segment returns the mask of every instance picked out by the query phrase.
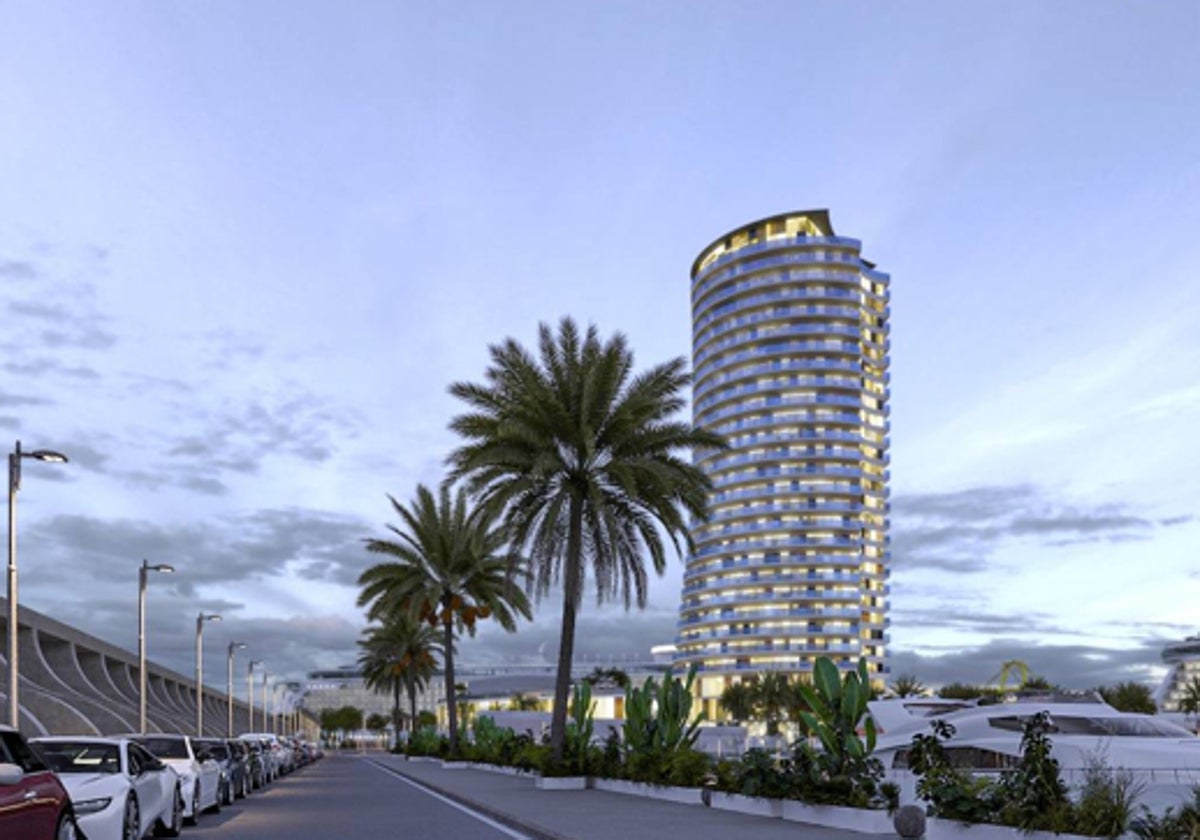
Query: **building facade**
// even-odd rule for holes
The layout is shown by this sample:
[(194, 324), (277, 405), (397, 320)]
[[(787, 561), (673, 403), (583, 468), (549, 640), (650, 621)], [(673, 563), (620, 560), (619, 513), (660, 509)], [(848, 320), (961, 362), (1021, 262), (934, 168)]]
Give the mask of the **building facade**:
[(715, 698), (734, 680), (763, 672), (806, 673), (822, 654), (849, 668), (865, 657), (873, 674), (886, 673), (888, 545), (889, 277), (862, 258), (860, 241), (834, 234), (827, 210), (783, 214), (745, 225), (715, 240), (698, 255), (691, 269), (695, 425), (726, 437), (729, 451), (696, 454), (696, 462), (713, 479), (709, 523), (692, 525), (696, 551), (687, 561), (677, 641), (676, 666), (700, 668), (700, 692), (711, 718), (716, 716)]
[(1181, 712), (1181, 702), (1191, 693), (1188, 688), (1194, 684), (1200, 685), (1200, 636), (1190, 636), (1182, 641), (1170, 645), (1163, 650), (1162, 659), (1169, 669), (1158, 689), (1155, 699), (1161, 712)]

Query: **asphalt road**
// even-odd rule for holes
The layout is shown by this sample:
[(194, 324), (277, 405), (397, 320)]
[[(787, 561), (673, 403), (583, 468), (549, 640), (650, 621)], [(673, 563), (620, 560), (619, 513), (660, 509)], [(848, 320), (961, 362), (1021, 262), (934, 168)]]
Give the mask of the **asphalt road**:
[(424, 789), (359, 756), (335, 754), (273, 783), (264, 791), (259, 791), (216, 814), (202, 813), (196, 826), (184, 828), (183, 838), (214, 840), (348, 840), (401, 837), (405, 840), (511, 840), (524, 836)]

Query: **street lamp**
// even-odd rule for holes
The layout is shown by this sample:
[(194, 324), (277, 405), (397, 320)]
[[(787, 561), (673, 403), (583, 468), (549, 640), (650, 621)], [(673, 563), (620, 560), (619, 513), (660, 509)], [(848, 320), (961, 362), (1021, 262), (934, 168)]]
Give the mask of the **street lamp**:
[(268, 713), (267, 692), (269, 674), (264, 664), (262, 683), (262, 730), (264, 733), (268, 731), (269, 723)]
[(197, 617), (196, 622), (196, 705), (197, 709), (196, 718), (196, 725), (197, 737), (203, 737), (202, 725), (203, 721), (203, 687), (202, 648), (202, 632), (204, 621), (221, 621), (221, 616), (217, 614), (207, 614), (200, 612)]
[(254, 689), (253, 670), (256, 665), (262, 664), (262, 660), (251, 660), (247, 666), (248, 709), (249, 713), (249, 721), (248, 732), (254, 732), (254, 707), (253, 703)]
[(246, 643), (234, 642), (231, 641), (228, 645), (227, 650), (227, 738), (233, 738), (233, 712), (234, 708), (233, 689), (233, 660), (235, 650), (247, 647)]
[(14, 451), (8, 455), (9, 470), (8, 495), (8, 555), (7, 576), (8, 636), (7, 643), (9, 722), (14, 728), (19, 728), (19, 709), (18, 694), (19, 682), (17, 560), (16, 543), (16, 496), (20, 487), (21, 469), (21, 459), (25, 458), (54, 463), (67, 463), (68, 457), (53, 450), (36, 450), (23, 453), (17, 440)]
[(174, 567), (168, 564), (161, 564), (151, 565), (144, 559), (139, 571), (138, 622), (139, 682), (139, 732), (145, 735), (147, 728), (147, 684), (146, 661), (145, 617), (145, 609), (148, 575), (150, 571), (170, 573), (175, 571)]

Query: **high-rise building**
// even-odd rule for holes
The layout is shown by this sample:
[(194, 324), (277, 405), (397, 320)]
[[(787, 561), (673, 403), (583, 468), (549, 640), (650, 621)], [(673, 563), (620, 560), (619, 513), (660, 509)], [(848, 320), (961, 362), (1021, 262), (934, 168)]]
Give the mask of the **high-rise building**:
[(676, 647), (676, 664), (700, 668), (700, 691), (711, 719), (716, 714), (715, 699), (733, 679), (765, 672), (809, 673), (817, 656), (827, 655), (846, 669), (865, 657), (873, 674), (885, 673), (888, 526), (889, 277), (860, 256), (860, 241), (835, 235), (826, 209), (778, 215), (737, 228), (703, 249), (692, 266), (694, 423), (727, 438), (729, 451), (697, 454), (697, 463), (713, 479), (709, 523), (692, 525), (696, 551), (687, 561)]

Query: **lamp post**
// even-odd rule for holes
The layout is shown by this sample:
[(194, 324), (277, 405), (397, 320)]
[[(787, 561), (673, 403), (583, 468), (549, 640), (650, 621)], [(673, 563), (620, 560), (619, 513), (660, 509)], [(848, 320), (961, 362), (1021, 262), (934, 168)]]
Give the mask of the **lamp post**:
[(7, 599), (8, 612), (7, 625), (8, 698), (9, 702), (9, 724), (15, 728), (19, 728), (19, 711), (18, 596), (16, 536), (16, 496), (20, 487), (21, 469), (21, 459), (25, 458), (54, 463), (67, 463), (68, 457), (53, 450), (38, 450), (23, 452), (17, 440), (14, 450), (8, 457), (9, 472), (8, 493), (8, 534)]
[(247, 678), (248, 700), (249, 723), (248, 732), (254, 732), (254, 707), (253, 703), (254, 689), (253, 670), (256, 665), (262, 664), (262, 660), (251, 660), (247, 666)]
[(235, 650), (247, 647), (245, 643), (235, 642), (231, 641), (227, 647), (227, 737), (232, 739), (234, 726), (233, 718), (234, 710), (233, 687), (233, 660)]
[(269, 675), (264, 664), (262, 683), (262, 730), (265, 734), (268, 730), (269, 723), (268, 712), (267, 691)]
[(195, 689), (196, 699), (196, 737), (203, 737), (202, 727), (203, 723), (203, 676), (202, 633), (204, 621), (220, 621), (222, 617), (218, 614), (208, 614), (199, 612), (196, 621), (196, 685)]
[(139, 688), (139, 732), (145, 735), (147, 728), (147, 684), (146, 661), (145, 617), (145, 609), (148, 574), (151, 571), (170, 573), (175, 571), (174, 567), (168, 564), (161, 564), (151, 565), (144, 559), (139, 570), (138, 623)]

